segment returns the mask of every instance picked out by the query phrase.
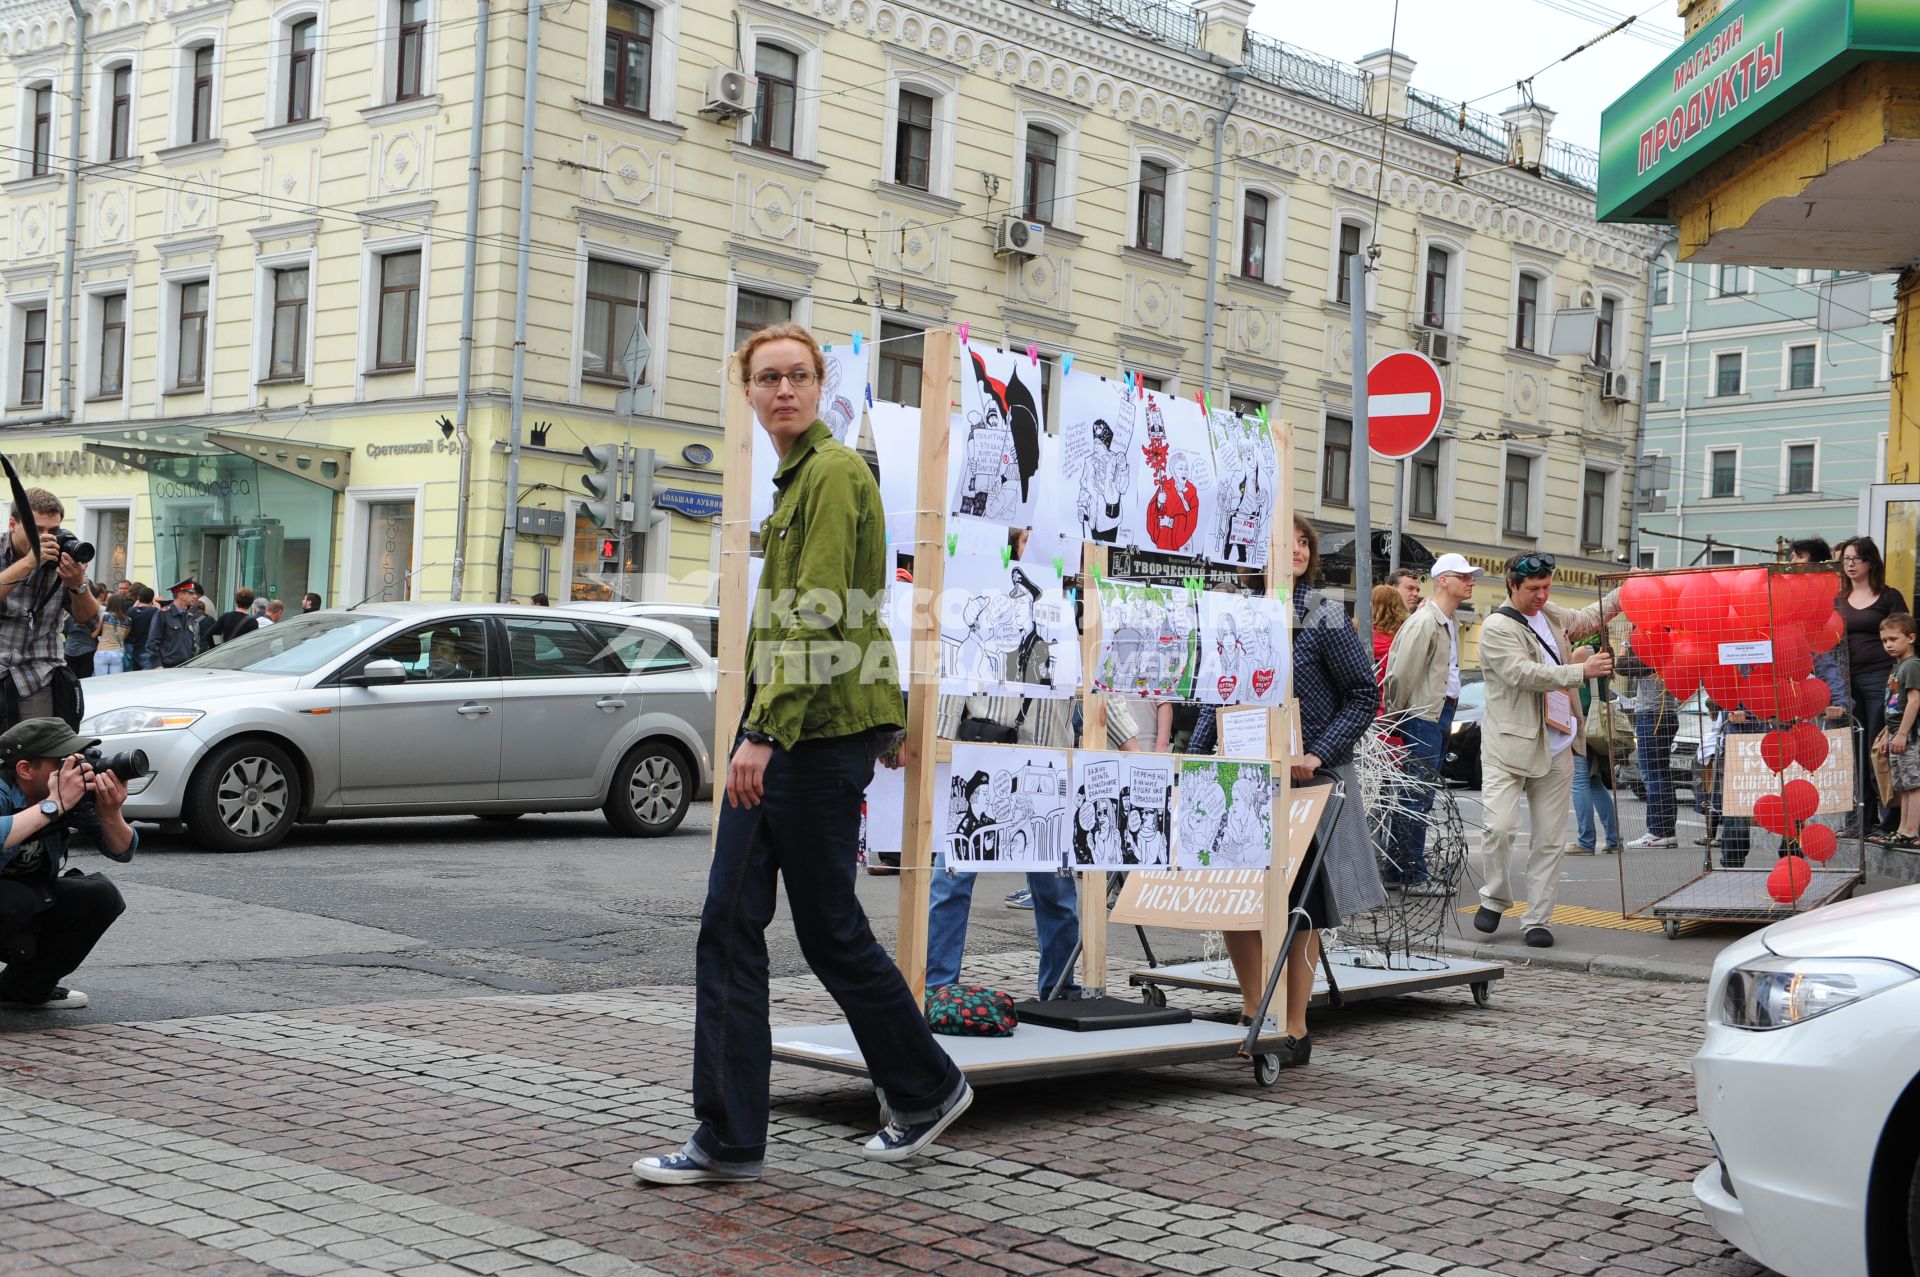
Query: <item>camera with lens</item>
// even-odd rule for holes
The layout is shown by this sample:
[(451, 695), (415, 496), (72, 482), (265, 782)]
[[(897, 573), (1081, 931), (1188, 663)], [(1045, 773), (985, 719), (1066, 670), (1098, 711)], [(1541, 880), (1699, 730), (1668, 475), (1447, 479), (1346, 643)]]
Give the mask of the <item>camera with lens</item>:
[(144, 751), (136, 749), (107, 756), (96, 746), (83, 751), (82, 756), (93, 768), (96, 773), (112, 772), (125, 784), (148, 774), (148, 759)]
[(83, 540), (67, 529), (61, 527), (55, 529), (52, 534), (60, 552), (69, 556), (77, 563), (85, 564), (92, 561), (96, 553), (94, 545)]

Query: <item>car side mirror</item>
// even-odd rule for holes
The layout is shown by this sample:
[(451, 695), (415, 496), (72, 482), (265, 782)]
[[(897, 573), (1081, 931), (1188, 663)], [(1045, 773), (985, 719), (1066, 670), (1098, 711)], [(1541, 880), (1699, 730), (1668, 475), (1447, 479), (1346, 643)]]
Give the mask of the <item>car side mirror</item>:
[(346, 677), (343, 682), (348, 685), (366, 687), (402, 684), (408, 680), (406, 670), (397, 660), (381, 659), (369, 662), (360, 673)]

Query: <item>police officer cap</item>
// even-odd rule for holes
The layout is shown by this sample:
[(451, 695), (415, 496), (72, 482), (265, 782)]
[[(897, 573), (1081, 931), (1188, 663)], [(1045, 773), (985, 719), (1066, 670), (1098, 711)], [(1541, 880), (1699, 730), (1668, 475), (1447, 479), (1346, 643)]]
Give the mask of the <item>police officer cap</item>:
[(169, 594), (176, 594), (190, 589), (197, 594), (203, 592), (195, 578), (188, 577), (170, 587)]
[(23, 720), (0, 735), (0, 761), (10, 764), (24, 760), (65, 758), (99, 744), (99, 738), (87, 738), (77, 734), (62, 720), (52, 717), (36, 717)]

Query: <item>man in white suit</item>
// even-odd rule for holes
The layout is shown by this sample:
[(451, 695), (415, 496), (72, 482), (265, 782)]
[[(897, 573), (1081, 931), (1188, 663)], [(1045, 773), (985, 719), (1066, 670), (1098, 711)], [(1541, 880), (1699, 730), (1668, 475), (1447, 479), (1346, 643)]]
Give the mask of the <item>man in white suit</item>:
[(1482, 933), (1493, 933), (1514, 901), (1510, 881), (1510, 850), (1519, 827), (1521, 799), (1526, 799), (1532, 824), (1526, 869), (1527, 907), (1521, 923), (1527, 945), (1550, 948), (1554, 940), (1547, 926), (1558, 892), (1571, 804), (1572, 748), (1579, 731), (1578, 693), (1583, 681), (1612, 674), (1613, 654), (1603, 648), (1579, 664), (1569, 664), (1570, 642), (1600, 629), (1602, 603), (1574, 612), (1550, 603), (1554, 558), (1541, 553), (1515, 555), (1507, 565), (1508, 604), (1495, 610), (1481, 628), (1479, 654), (1487, 691), (1482, 723), (1482, 787), (1485, 815), (1486, 876), (1474, 925)]

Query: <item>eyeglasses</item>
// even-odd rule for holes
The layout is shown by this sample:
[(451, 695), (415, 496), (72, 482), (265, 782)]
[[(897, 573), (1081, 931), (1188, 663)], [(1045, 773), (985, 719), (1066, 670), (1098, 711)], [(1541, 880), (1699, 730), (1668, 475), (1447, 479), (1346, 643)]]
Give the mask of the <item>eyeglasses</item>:
[(1841, 561), (1844, 564), (1858, 564), (1866, 562), (1862, 557), (1850, 554), (1842, 556)]
[(1551, 555), (1542, 553), (1519, 556), (1512, 561), (1510, 568), (1511, 574), (1524, 578), (1533, 578), (1553, 573), (1556, 568), (1556, 559)]
[(771, 370), (764, 370), (753, 375), (752, 382), (756, 387), (765, 390), (775, 390), (783, 379), (796, 389), (804, 389), (814, 384), (819, 378), (812, 369), (803, 368), (784, 373)]

